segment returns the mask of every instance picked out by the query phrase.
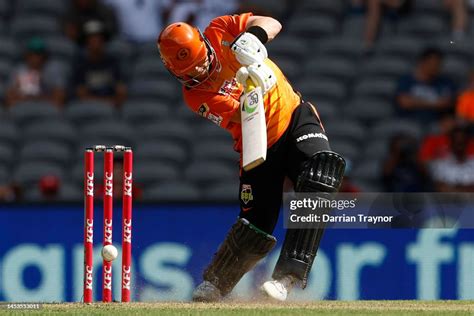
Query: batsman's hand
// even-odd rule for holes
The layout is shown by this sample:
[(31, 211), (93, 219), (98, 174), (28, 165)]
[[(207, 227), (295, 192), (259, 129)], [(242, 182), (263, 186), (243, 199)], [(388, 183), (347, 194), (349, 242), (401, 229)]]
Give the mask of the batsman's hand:
[(247, 66), (251, 65), (255, 63), (263, 63), (263, 60), (269, 56), (265, 47), (262, 43), (256, 36), (248, 32), (244, 32), (239, 35), (235, 39), (230, 46), (238, 62), (243, 66)]
[(247, 80), (249, 77), (249, 72), (247, 68), (248, 67), (240, 67), (236, 74), (236, 81), (240, 84), (244, 86), (245, 89)]
[(256, 85), (261, 87), (264, 95), (276, 85), (277, 79), (275, 74), (271, 68), (264, 63), (255, 63), (247, 67), (248, 73), (249, 76)]

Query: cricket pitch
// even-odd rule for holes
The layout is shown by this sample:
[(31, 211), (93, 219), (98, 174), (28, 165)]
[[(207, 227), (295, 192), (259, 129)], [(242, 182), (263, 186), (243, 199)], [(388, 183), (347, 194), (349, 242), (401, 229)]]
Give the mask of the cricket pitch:
[(34, 314), (42, 315), (46, 314), (69, 315), (191, 315), (313, 315), (432, 315), (474, 315), (474, 301), (318, 301), (312, 302), (271, 303), (247, 302), (205, 303), (171, 302), (141, 303), (112, 303), (108, 304), (98, 303), (88, 304), (72, 303), (43, 304), (39, 310), (11, 310), (4, 308), (0, 313), (5, 315)]

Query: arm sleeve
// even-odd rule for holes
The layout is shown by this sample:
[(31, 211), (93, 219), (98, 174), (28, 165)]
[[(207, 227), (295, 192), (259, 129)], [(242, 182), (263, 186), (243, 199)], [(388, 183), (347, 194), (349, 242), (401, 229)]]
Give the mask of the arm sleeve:
[(245, 13), (238, 15), (231, 15), (221, 16), (214, 19), (210, 23), (209, 27), (214, 27), (222, 29), (235, 37), (246, 30), (246, 27), (249, 17), (253, 16), (253, 14), (249, 12), (250, 13)]

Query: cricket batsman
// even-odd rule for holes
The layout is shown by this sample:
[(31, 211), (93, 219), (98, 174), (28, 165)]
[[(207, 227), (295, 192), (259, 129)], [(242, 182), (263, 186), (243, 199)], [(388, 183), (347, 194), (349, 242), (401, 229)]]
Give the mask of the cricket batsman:
[[(278, 219), (283, 196), (283, 184), (286, 177), (293, 181), (295, 192), (319, 192), (332, 195), (338, 191), (344, 174), (345, 162), (341, 156), (331, 151), (324, 129), (315, 106), (304, 100), (292, 87), (280, 69), (269, 59), (264, 45), (275, 38), (281, 29), (281, 24), (273, 18), (244, 13), (240, 15), (216, 17), (203, 32), (187, 23), (174, 23), (163, 29), (156, 42), (163, 62), (172, 75), (182, 83), (184, 100), (192, 111), (229, 131), (233, 135), (235, 151), (242, 152), (242, 134), (240, 102), (245, 82), (249, 78), (262, 89), (266, 126), (267, 146), (266, 161), (249, 171), (240, 169), (240, 212), (237, 222), (233, 225), (203, 274), (203, 282), (193, 291), (193, 300), (206, 302), (219, 301), (229, 294), (244, 274), (253, 268), (257, 262), (266, 256), (277, 243), (272, 234)], [(272, 279), (264, 283), (261, 288), (262, 292), (270, 298), (281, 301), (286, 300), (288, 294), (295, 285), (305, 288), (324, 230), (322, 226), (309, 229), (287, 229), (279, 259), (273, 271)]]

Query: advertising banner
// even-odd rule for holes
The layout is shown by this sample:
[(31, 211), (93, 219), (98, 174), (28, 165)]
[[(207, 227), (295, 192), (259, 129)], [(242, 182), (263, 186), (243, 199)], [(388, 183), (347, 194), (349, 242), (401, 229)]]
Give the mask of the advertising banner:
[[(436, 229), (330, 229), (326, 231), (306, 290), (292, 292), (291, 299), (298, 300), (336, 299), (347, 300), (368, 299), (372, 300), (401, 299), (474, 299), (474, 233), (469, 229), (452, 228)], [(83, 293), (83, 255), (84, 211), (81, 205), (53, 206), (4, 206), (0, 207), (0, 301), (20, 301), (38, 302), (81, 301)], [(136, 205), (133, 211), (131, 300), (140, 301), (175, 300), (185, 301), (190, 299), (193, 288), (202, 281), (202, 272), (238, 214), (238, 206), (194, 205)], [(269, 277), (278, 257), (284, 234), (282, 217), (274, 234), (279, 242), (274, 251), (240, 282), (232, 295), (245, 299), (254, 297), (261, 283)], [(94, 300), (101, 299), (101, 277), (102, 213), (97, 207), (94, 222), (94, 263), (93, 278)], [(115, 208), (113, 222), (113, 241), (120, 254), (121, 240), (121, 209)], [(120, 300), (120, 256), (113, 262), (113, 300)]]

